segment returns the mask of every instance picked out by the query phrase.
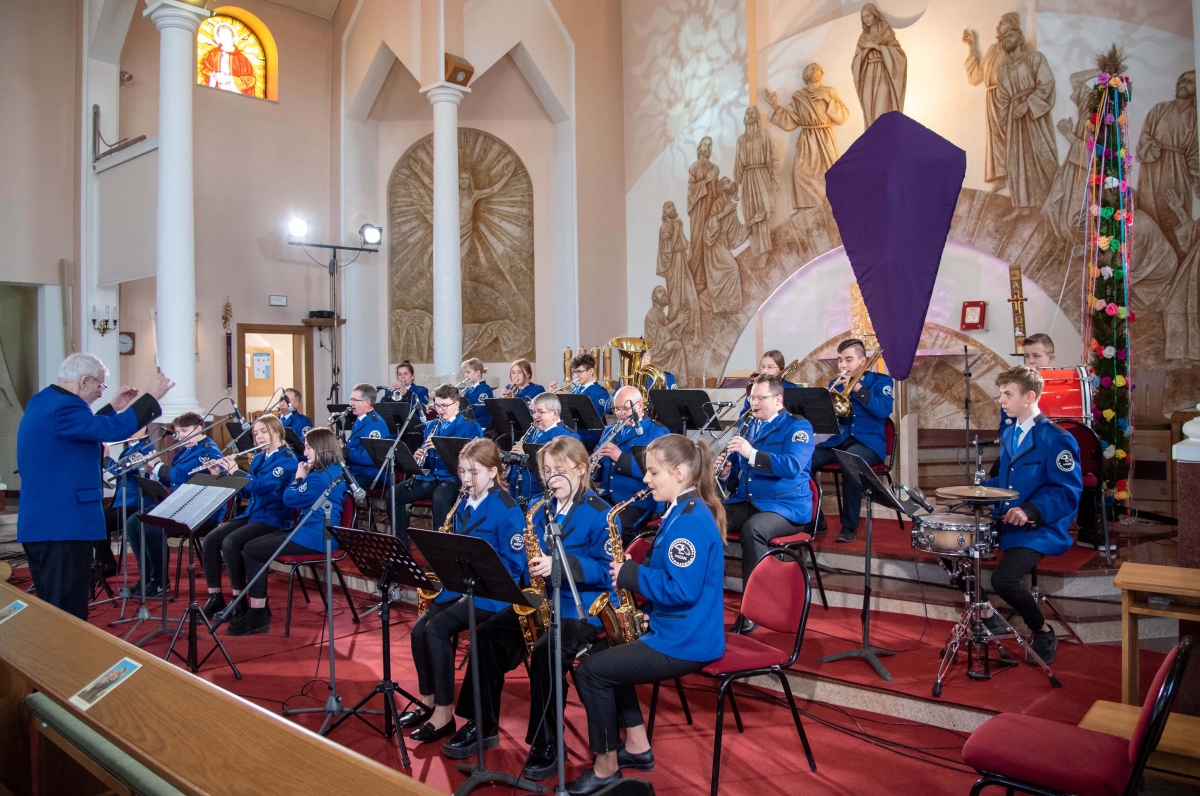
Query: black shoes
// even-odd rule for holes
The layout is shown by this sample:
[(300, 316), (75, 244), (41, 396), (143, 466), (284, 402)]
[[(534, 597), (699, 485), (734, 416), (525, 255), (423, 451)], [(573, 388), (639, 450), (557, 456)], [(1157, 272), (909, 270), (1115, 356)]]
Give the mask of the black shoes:
[(758, 625), (743, 616), (739, 615), (736, 621), (730, 627), (728, 632), (742, 635), (748, 635), (757, 629)]
[(410, 709), (401, 714), (398, 718), (398, 725), (400, 728), (407, 729), (415, 728), (427, 722), (434, 710), (426, 705), (421, 704)]
[(646, 752), (636, 754), (628, 752), (623, 744), (618, 750), (617, 755), (617, 761), (620, 769), (631, 769), (644, 772), (650, 772), (654, 770), (655, 764), (653, 750), (649, 748)]
[[(465, 723), (461, 729), (454, 733), (452, 738), (443, 745), (442, 753), (452, 759), (465, 759), (477, 753), (477, 727), (473, 720)], [(493, 749), (499, 746), (498, 728), (485, 728), (484, 749)], [(411, 737), (416, 738), (415, 732)], [(451, 721), (449, 726), (453, 729)]]
[(856, 541), (857, 537), (857, 529), (851, 529), (843, 528), (836, 538), (836, 542), (841, 543), (851, 543)]
[[(1046, 665), (1053, 664), (1058, 646), (1058, 641), (1052, 628), (1047, 627), (1047, 631), (1033, 632), (1033, 637), (1030, 645), (1033, 651)], [(1027, 662), (1033, 665), (1037, 664), (1027, 655)]]
[(452, 717), (446, 724), (439, 728), (435, 728), (431, 723), (425, 723), (412, 732), (409, 737), (420, 744), (430, 743), (455, 733), (456, 726), (455, 721)]
[(272, 616), (269, 607), (249, 608), (244, 615), (232, 620), (227, 633), (232, 636), (241, 636), (256, 633), (268, 633)]
[(210, 593), (206, 602), (201, 609), (204, 616), (211, 620), (218, 613), (226, 608), (227, 604), (222, 594), (218, 593)]
[(569, 781), (566, 785), (567, 791), (572, 796), (589, 796), (618, 781), (623, 779), (620, 768), (612, 775), (608, 777), (598, 777), (595, 773), (594, 768), (588, 768), (574, 780)]
[(531, 748), (529, 756), (522, 772), (523, 777), (535, 781), (546, 779), (557, 772), (557, 754), (556, 741), (543, 745), (536, 745)]
[[(160, 598), (164, 590), (169, 588), (169, 582), (165, 587), (158, 583), (151, 581), (146, 584), (146, 599)], [(132, 594), (136, 597), (140, 597), (141, 591), (141, 583), (140, 581), (133, 584), (129, 587)]]

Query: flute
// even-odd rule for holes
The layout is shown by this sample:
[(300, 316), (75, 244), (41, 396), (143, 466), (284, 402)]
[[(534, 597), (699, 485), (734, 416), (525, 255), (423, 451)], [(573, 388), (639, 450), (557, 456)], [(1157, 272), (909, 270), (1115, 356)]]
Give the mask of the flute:
[[(216, 460), (211, 460), (194, 468), (187, 473), (189, 476), (208, 469), (211, 465), (219, 463), (222, 460), (218, 459)], [(266, 447), (267, 447), (267, 442), (247, 450), (236, 455), (248, 455)]]

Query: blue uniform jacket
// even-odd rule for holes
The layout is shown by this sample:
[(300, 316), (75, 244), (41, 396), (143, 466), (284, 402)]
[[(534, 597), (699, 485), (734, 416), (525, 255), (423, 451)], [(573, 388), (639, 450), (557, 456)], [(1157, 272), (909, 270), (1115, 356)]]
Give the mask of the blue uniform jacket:
[[(596, 410), (601, 420), (605, 420), (609, 407), (611, 396), (609, 392), (597, 382), (593, 382), (577, 393), (589, 398)], [(578, 432), (581, 440), (589, 452), (593, 450), (601, 436), (601, 432), (584, 430)]]
[(262, 451), (255, 455), (245, 476), (252, 479), (238, 494), (242, 497), (250, 497), (247, 509), (238, 518), (244, 518), (253, 523), (260, 523), (281, 529), (293, 527), (293, 510), (284, 503), (283, 494), (288, 485), (293, 481), (298, 464), (295, 454), (288, 446), (284, 445), (268, 456)]
[[(670, 433), (665, 427), (646, 418), (640, 418), (637, 426), (643, 431), (639, 436), (633, 426), (627, 426), (618, 431), (612, 440), (623, 453), (616, 462), (607, 457), (600, 458), (600, 491), (606, 493), (614, 504), (628, 499), (646, 486), (642, 479), (644, 474), (633, 452), (633, 447), (646, 447), (652, 441)], [(656, 502), (650, 497), (646, 497), (632, 506), (659, 513), (665, 508), (665, 504)], [(611, 425), (605, 431), (611, 432)]]
[[(509, 470), (509, 478), (510, 492), (528, 502), (540, 498), (543, 494), (543, 490), (540, 480), (524, 466), (514, 464)], [(546, 431), (534, 429), (526, 440), (527, 443), (542, 445), (557, 437), (564, 436), (570, 436), (579, 439), (579, 435), (560, 422)]]
[[(454, 533), (482, 538), (496, 550), (513, 580), (519, 584), (527, 564), (523, 538), (524, 524), (524, 515), (516, 500), (497, 484), (476, 508), (470, 509), (465, 498), (459, 504), (454, 516)], [(477, 597), (475, 603), (478, 610), (496, 612), (508, 607), (509, 603)], [(462, 595), (444, 588), (436, 599), (435, 603), (444, 603), (458, 598)]]
[[(744, 400), (741, 408), (740, 415), (744, 415), (750, 408), (749, 394)], [(798, 389), (799, 385), (793, 383), (788, 381), (783, 381), (782, 385), (784, 389)]]
[[(611, 584), (610, 571), (612, 548), (605, 516), (611, 507), (592, 491), (588, 491), (576, 499), (567, 510), (565, 517), (560, 517), (563, 549), (585, 612), (602, 592), (610, 592), (610, 598), (615, 599)], [(561, 604), (563, 619), (578, 619), (573, 600), (564, 576)], [(534, 517), (535, 527), (543, 552), (550, 554), (545, 535), (547, 511), (538, 511)], [(603, 625), (599, 619), (584, 616), (585, 621), (598, 627)], [(547, 599), (553, 599), (551, 584), (547, 580)], [(528, 567), (525, 563), (524, 582), (528, 582)], [(552, 507), (549, 511), (558, 511)]]
[(95, 414), (81, 398), (54, 384), (30, 397), (17, 432), (17, 464), (22, 480), (18, 514), (18, 541), (22, 543), (53, 541), (98, 541), (106, 538), (103, 504), (102, 443), (126, 438), (162, 414), (158, 403), (151, 395), (142, 395), (122, 412), (116, 413), (107, 405)]
[(993, 511), (993, 516), (1001, 516), (1014, 507), (1020, 507), (1032, 522), (1032, 527), (1003, 524), (1000, 529), (1000, 547), (1001, 551), (1018, 546), (1034, 549), (1046, 555), (1059, 555), (1066, 552), (1073, 543), (1069, 528), (1078, 511), (1082, 487), (1082, 470), (1078, 462), (1079, 450), (1075, 438), (1040, 414), (1019, 447), (1015, 446), (1020, 427), (1015, 423), (1002, 431), (999, 475), (986, 481), (986, 485), (1017, 490), (1019, 498), (1003, 503)]
[[(522, 399), (526, 401), (530, 401), (538, 395), (542, 394), (546, 390), (540, 385), (532, 383), (526, 385), (514, 393), (514, 397)], [(509, 384), (504, 388), (511, 391), (513, 385)]]
[(809, 523), (813, 515), (812, 496), (808, 483), (814, 446), (812, 426), (807, 419), (794, 417), (782, 411), (762, 429), (751, 426), (749, 439), (756, 452), (753, 466), (748, 466), (744, 457), (736, 453), (730, 455), (732, 466), (729, 480), (737, 483), (736, 491), (724, 502), (729, 503), (751, 502), (758, 510), (777, 513), (796, 524)]
[(280, 418), (283, 426), (291, 430), (303, 441), (305, 435), (313, 426), (311, 419), (295, 411), (289, 414)]
[[(345, 447), (345, 457), (352, 475), (359, 479), (366, 479), (368, 483), (373, 479), (379, 469), (361, 441), (363, 438), (380, 439), (390, 439), (392, 435), (386, 423), (378, 413), (372, 411), (357, 418), (354, 423)], [(389, 483), (389, 473), (384, 472), (382, 483)]]
[[(459, 412), (453, 420), (448, 422), (437, 420), (426, 423), (424, 430), (424, 440), (428, 441), (431, 436), (454, 437), (473, 439), (484, 436), (482, 430), (477, 423), (467, 420), (463, 414)], [(428, 470), (430, 474), (414, 476), (417, 480), (428, 481), (438, 480), (442, 481), (451, 480), (457, 482), (457, 472), (451, 474), (435, 448), (430, 447), (422, 467)]]
[[(423, 406), (429, 404), (429, 392), (427, 388), (419, 385), (414, 384), (409, 386), (405, 395), (399, 399), (403, 401), (409, 392), (416, 396), (418, 400)], [(391, 389), (380, 390), (380, 394), (379, 402), (393, 402)]]
[(676, 389), (677, 387), (676, 377), (672, 373), (664, 371), (664, 377), (665, 385), (658, 384), (657, 381), (652, 379), (647, 385), (647, 390), (656, 389)]
[(490, 412), (483, 403), (484, 398), (493, 398), (493, 391), (490, 385), (482, 380), (464, 391), (463, 395), (470, 404), (477, 424), (484, 430), (490, 428), (491, 422)]
[(681, 496), (665, 517), (648, 556), (640, 566), (631, 560), (621, 567), (617, 586), (629, 589), (647, 598), (651, 602), (642, 609), (648, 613), (650, 622), (649, 631), (640, 639), (653, 649), (665, 655), (689, 661), (706, 662), (720, 658), (725, 650), (723, 589), (724, 585), (724, 545), (716, 522), (709, 508), (691, 491)]
[(204, 437), (193, 446), (178, 449), (175, 453), (169, 472), (168, 485), (174, 488), (186, 483), (192, 476), (188, 474), (191, 470), (209, 461), (214, 461), (222, 458), (220, 448), (209, 437)]
[(133, 480), (133, 475), (145, 475), (145, 466), (127, 473), (125, 477), (125, 489), (122, 493), (121, 478), (115, 475), (116, 471), (123, 468), (133, 456), (141, 454), (153, 455), (155, 447), (148, 435), (128, 445), (122, 452), (115, 463), (110, 458), (106, 467), (106, 471), (115, 478), (115, 490), (111, 506), (118, 509), (123, 505), (130, 508), (139, 506), (140, 491), (137, 485)]
[[(886, 456), (885, 421), (893, 411), (893, 381), (891, 377), (871, 371), (864, 375), (860, 381), (861, 389), (851, 394), (850, 399), (852, 411), (848, 418), (839, 419), (840, 434), (822, 443), (825, 447), (834, 447), (852, 437), (876, 453), (882, 461)], [(843, 392), (840, 385), (837, 392)], [(835, 380), (829, 382), (831, 388)]]
[[(332, 480), (338, 478), (342, 472), (342, 465), (334, 463), (324, 470), (318, 469), (310, 471), (304, 479), (294, 481), (283, 491), (283, 504), (291, 509), (300, 511), (298, 519), (302, 518), (321, 496)], [(318, 506), (292, 537), (293, 542), (315, 551), (324, 552), (324, 506)], [(343, 479), (330, 492), (332, 526), (336, 527), (341, 523), (343, 503), (347, 488)], [(337, 539), (332, 539), (332, 549), (336, 550), (338, 546)]]

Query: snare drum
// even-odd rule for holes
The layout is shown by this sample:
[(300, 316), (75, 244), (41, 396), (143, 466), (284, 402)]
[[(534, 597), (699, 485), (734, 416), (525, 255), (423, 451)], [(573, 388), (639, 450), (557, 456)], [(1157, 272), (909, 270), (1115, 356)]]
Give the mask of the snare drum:
[(1038, 403), (1040, 409), (1045, 416), (1052, 420), (1066, 419), (1084, 423), (1090, 427), (1092, 423), (1092, 386), (1086, 365), (1070, 368), (1044, 368), (1038, 370), (1044, 381), (1044, 387)]
[[(973, 515), (946, 513), (916, 516), (911, 536), (913, 548), (936, 555), (959, 556), (968, 555), (976, 543), (976, 521)], [(981, 553), (985, 555), (991, 552), (994, 547), (994, 523), (990, 517), (980, 517), (979, 521), (982, 537), (979, 542), (982, 547)]]

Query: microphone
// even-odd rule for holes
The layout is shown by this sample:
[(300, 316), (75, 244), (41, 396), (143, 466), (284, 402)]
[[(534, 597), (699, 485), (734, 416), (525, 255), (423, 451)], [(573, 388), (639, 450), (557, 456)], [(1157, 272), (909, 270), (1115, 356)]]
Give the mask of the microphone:
[(737, 401), (718, 401), (716, 402), (710, 402), (709, 405), (717, 408), (718, 409), (723, 409), (732, 408), (737, 405)]
[(343, 475), (355, 500), (363, 500), (366, 496), (366, 492), (358, 483), (350, 471), (348, 465), (343, 465)]
[(251, 427), (251, 426), (242, 415), (236, 404), (232, 412), (244, 431), (248, 431)]
[(977, 439), (971, 443), (974, 447), (980, 448), (992, 446), (1000, 444), (1000, 438), (994, 438), (981, 441)]
[(629, 404), (631, 412), (631, 417), (636, 436), (643, 436), (643, 430), (640, 424), (640, 417), (632, 401), (630, 401)]
[(931, 514), (936, 512), (934, 507), (926, 501), (922, 493), (917, 490), (912, 490), (901, 482), (897, 482), (896, 487), (902, 491), (922, 508)]

